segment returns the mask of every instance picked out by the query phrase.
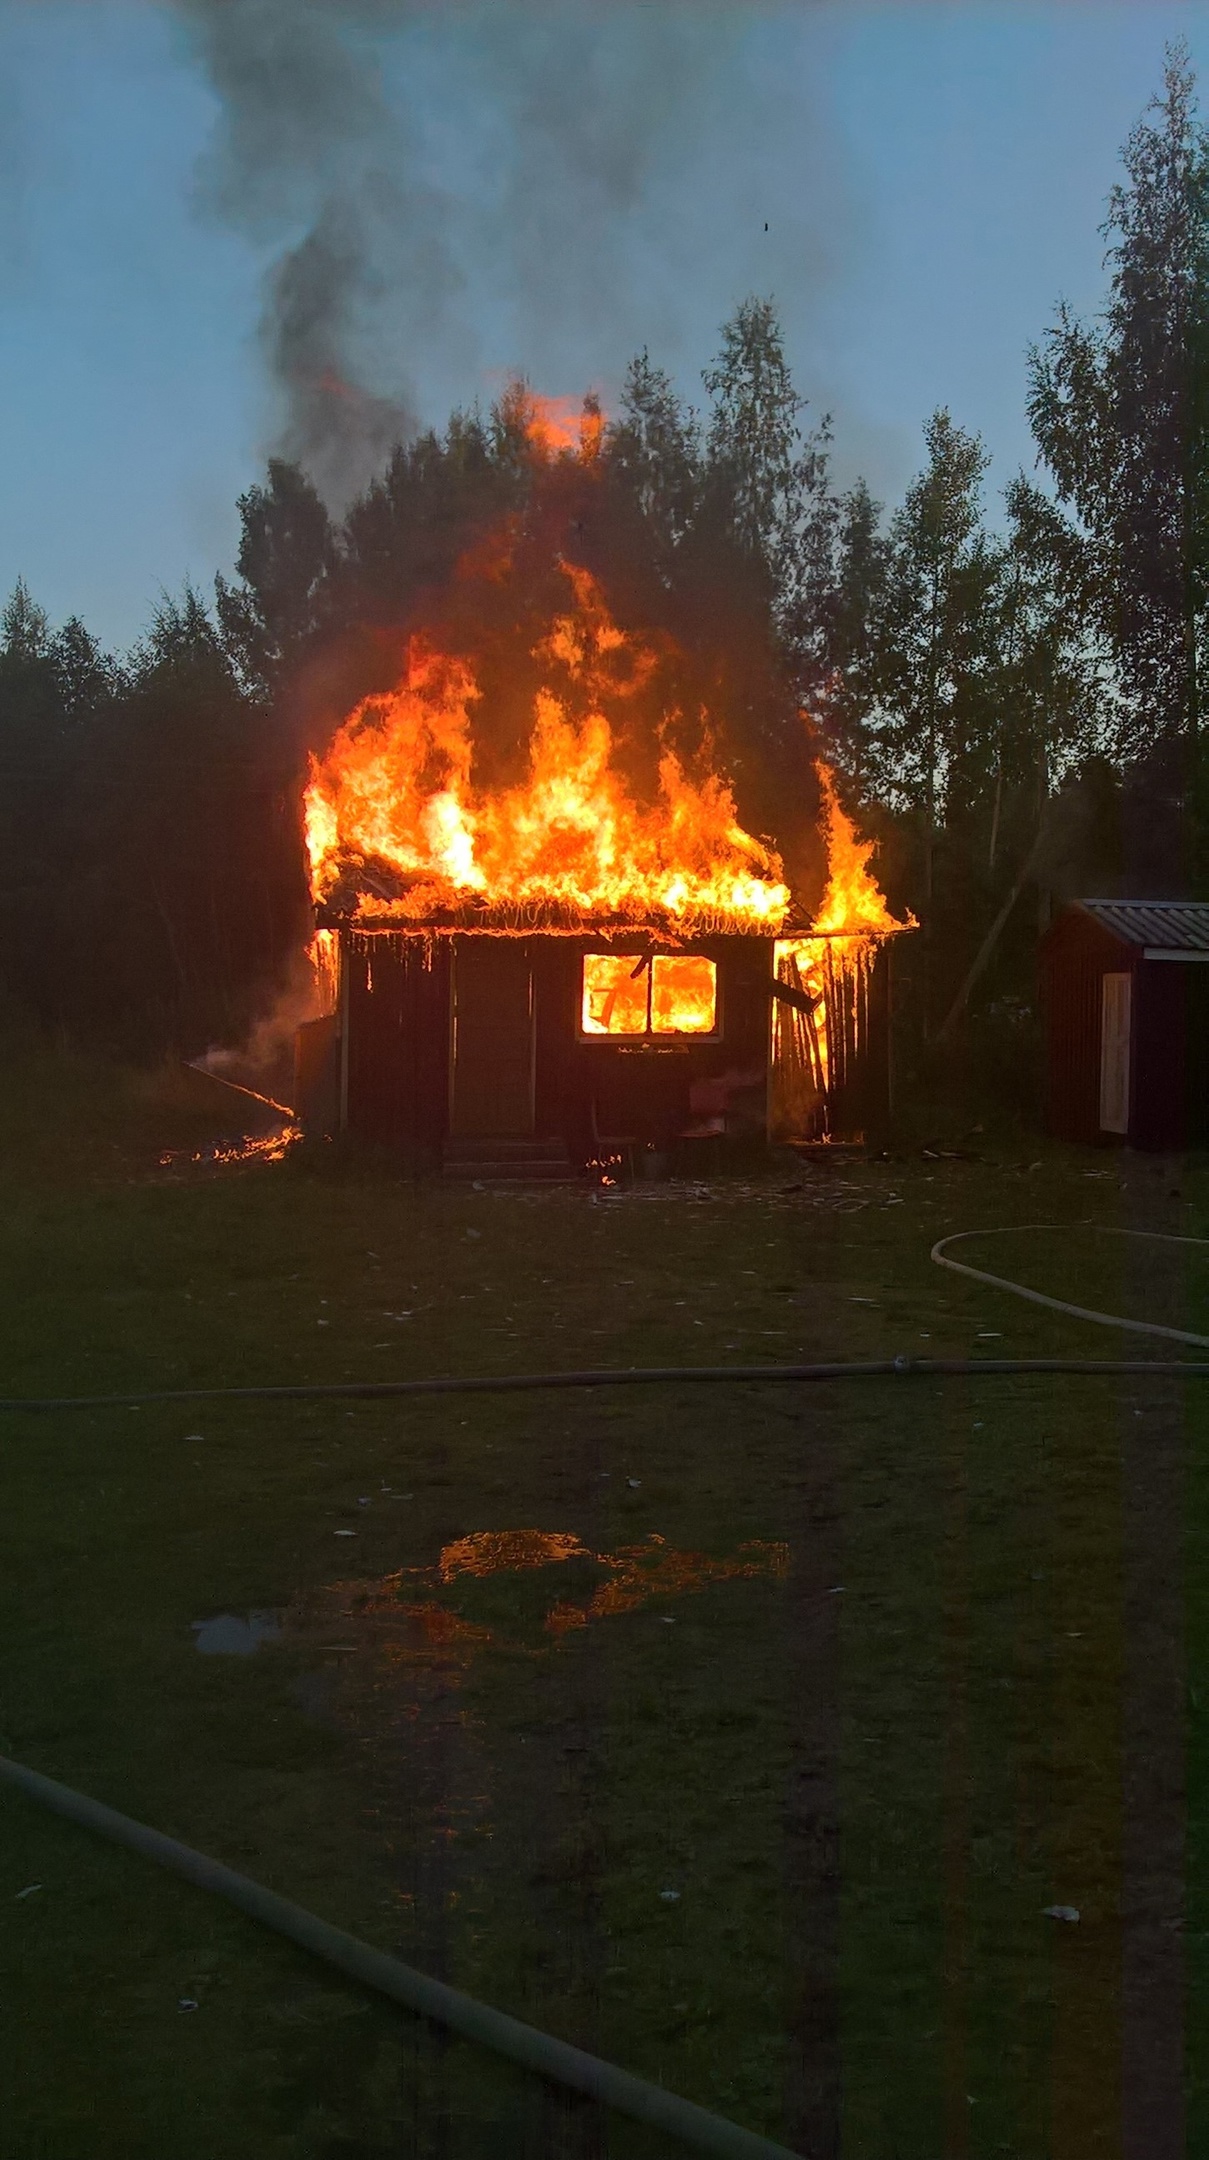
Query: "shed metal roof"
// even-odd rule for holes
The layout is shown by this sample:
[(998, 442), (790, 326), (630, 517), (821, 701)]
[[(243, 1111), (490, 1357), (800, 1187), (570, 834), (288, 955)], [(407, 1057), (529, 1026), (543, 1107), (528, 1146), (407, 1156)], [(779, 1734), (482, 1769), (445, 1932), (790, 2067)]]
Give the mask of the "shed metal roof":
[(1209, 953), (1209, 902), (1104, 900), (1084, 900), (1075, 903), (1112, 935), (1129, 945), (1143, 948), (1148, 952)]

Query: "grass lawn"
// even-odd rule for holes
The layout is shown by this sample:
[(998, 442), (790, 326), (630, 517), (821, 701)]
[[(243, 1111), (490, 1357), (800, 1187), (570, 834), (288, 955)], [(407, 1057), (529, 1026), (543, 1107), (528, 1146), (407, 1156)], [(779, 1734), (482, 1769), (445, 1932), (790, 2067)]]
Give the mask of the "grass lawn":
[[(492, 2002), (806, 2152), (878, 2160), (1009, 2154), (1020, 2160), (1184, 2151), (1209, 2148), (1204, 2027), (1207, 1553), (1204, 1385), (1015, 1378), (327, 1404), (204, 1404), (4, 1418), (0, 1426), (0, 1747), (18, 1758), (216, 1855), (347, 1928)], [(908, 1158), (601, 1194), (416, 1185), (380, 1163), (189, 1165), (221, 1117), (204, 1082), (136, 1088), (104, 1070), (22, 1053), (0, 1081), (4, 1395), (596, 1366), (935, 1354), (1128, 1355), (1131, 1341), (940, 1272), (927, 1254), (945, 1230), (1063, 1222), (1070, 1234), (990, 1239), (960, 1256), (1083, 1304), (1209, 1331), (1204, 1253), (1097, 1235), (1091, 1223), (1209, 1235), (1206, 1167), (981, 1142), (992, 1161)], [(502, 2153), (652, 2155), (670, 2147), (616, 2121), (604, 2126), (391, 2010), (181, 1883), (0, 1791), (1, 2160), (483, 2160)], [(281, 1633), (249, 1656), (198, 1654), (195, 1622), (273, 1613)]]

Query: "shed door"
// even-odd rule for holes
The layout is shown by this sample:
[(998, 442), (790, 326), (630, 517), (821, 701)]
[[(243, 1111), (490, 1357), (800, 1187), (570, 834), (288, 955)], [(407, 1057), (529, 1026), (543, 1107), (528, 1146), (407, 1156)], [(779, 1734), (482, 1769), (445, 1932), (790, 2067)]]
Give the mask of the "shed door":
[(457, 1136), (524, 1136), (534, 1132), (534, 1039), (532, 968), (527, 942), (501, 936), (457, 940), (453, 969), (453, 1038), (451, 1132)]
[(1104, 973), (1102, 980), (1102, 997), (1099, 1122), (1102, 1132), (1125, 1135), (1129, 1130), (1130, 1096), (1132, 978), (1129, 972)]

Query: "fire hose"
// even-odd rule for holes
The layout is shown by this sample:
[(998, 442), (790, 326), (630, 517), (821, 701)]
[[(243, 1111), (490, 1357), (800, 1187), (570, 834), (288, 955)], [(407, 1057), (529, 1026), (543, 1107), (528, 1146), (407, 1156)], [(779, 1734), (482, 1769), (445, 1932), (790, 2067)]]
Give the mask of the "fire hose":
[[(232, 1905), (378, 1993), (539, 2075), (723, 2160), (794, 2160), (788, 2149), (488, 2006), (382, 1952), (196, 1850), (8, 1758), (0, 1757), (0, 1779), (53, 1811), (167, 1868)], [(44, 1412), (222, 1400), (370, 1399), (551, 1389), (706, 1383), (804, 1383), (833, 1380), (1048, 1374), (1209, 1378), (1209, 1362), (1152, 1359), (982, 1358), (919, 1359), (900, 1355), (890, 1360), (817, 1362), (804, 1365), (640, 1368), (367, 1382), (160, 1390), (96, 1396), (0, 1399), (0, 1412)], [(1209, 1349), (1209, 1337), (1079, 1306), (947, 1257), (946, 1248), (967, 1238), (1070, 1228), (1062, 1225), (1029, 1225), (951, 1234), (932, 1247), (935, 1264), (1075, 1318)], [(1206, 1245), (1206, 1240), (1080, 1224), (1171, 1243)]]
[[(0, 1414), (56, 1412), (243, 1400), (378, 1400), (407, 1397), (653, 1385), (719, 1383), (778, 1384), (851, 1380), (910, 1379), (1046, 1374), (1098, 1377), (1139, 1376), (1209, 1378), (1209, 1362), (1153, 1359), (1002, 1358), (918, 1358), (902, 1354), (888, 1359), (781, 1365), (596, 1369), (529, 1374), (433, 1377), (389, 1382), (356, 1381), (188, 1388), (77, 1396), (0, 1398)], [(1168, 1335), (1209, 1348), (1209, 1339), (1088, 1312), (1005, 1282), (1001, 1286), (1068, 1312), (1109, 1324)], [(975, 1276), (980, 1272), (942, 1259), (938, 1263)], [(999, 1277), (981, 1276), (982, 1280), (1000, 1285)]]
[(796, 2160), (788, 2149), (495, 2009), (374, 1948), (216, 1860), (23, 1765), (0, 1756), (0, 1779), (54, 1812), (165, 1867), (201, 1889), (219, 1897), (361, 1984), (554, 2084), (562, 2086), (720, 2160)]
[[(1095, 1310), (1053, 1297), (1011, 1280), (945, 1257), (946, 1247), (972, 1238), (1089, 1229), (1102, 1235), (1140, 1238), (1175, 1245), (1209, 1246), (1209, 1240), (1115, 1225), (1079, 1224), (1006, 1225), (995, 1229), (954, 1233), (934, 1243), (930, 1257), (935, 1264), (1045, 1307), (1096, 1324), (1209, 1348), (1209, 1336)], [(1163, 1369), (1193, 1371), (1199, 1368), (1187, 1366)]]

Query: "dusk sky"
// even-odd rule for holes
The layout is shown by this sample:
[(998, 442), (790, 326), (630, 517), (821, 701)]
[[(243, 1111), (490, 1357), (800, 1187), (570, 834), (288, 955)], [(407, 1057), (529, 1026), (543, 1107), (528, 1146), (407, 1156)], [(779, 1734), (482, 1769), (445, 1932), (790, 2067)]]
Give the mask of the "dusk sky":
[[(1182, 34), (1209, 74), (1209, 8), (1158, 4), (828, 5), (670, 0), (425, 5), (411, 0), (0, 0), (0, 399), (5, 435), (0, 521), (0, 591), (22, 575), (56, 622), (77, 611), (107, 644), (126, 646), (144, 626), (160, 592), (230, 569), (237, 539), (236, 503), (288, 420), (262, 330), (267, 279), (314, 234), (356, 229), (359, 255), (336, 338), (364, 392), (437, 424), (455, 403), (489, 402), (512, 370), (557, 396), (597, 388), (610, 404), (629, 355), (644, 342), (695, 399), (722, 320), (749, 291), (776, 296), (800, 390), (835, 419), (837, 469), (894, 502), (919, 462), (924, 419), (942, 403), (992, 451), (991, 496), (1032, 455), (1024, 412), (1025, 352), (1063, 297), (1090, 313), (1103, 294), (1101, 224), (1124, 138), (1161, 80), (1165, 42)], [(257, 66), (233, 88), (230, 26), (244, 24)], [(302, 75), (309, 56), (332, 95), (324, 104)]]

